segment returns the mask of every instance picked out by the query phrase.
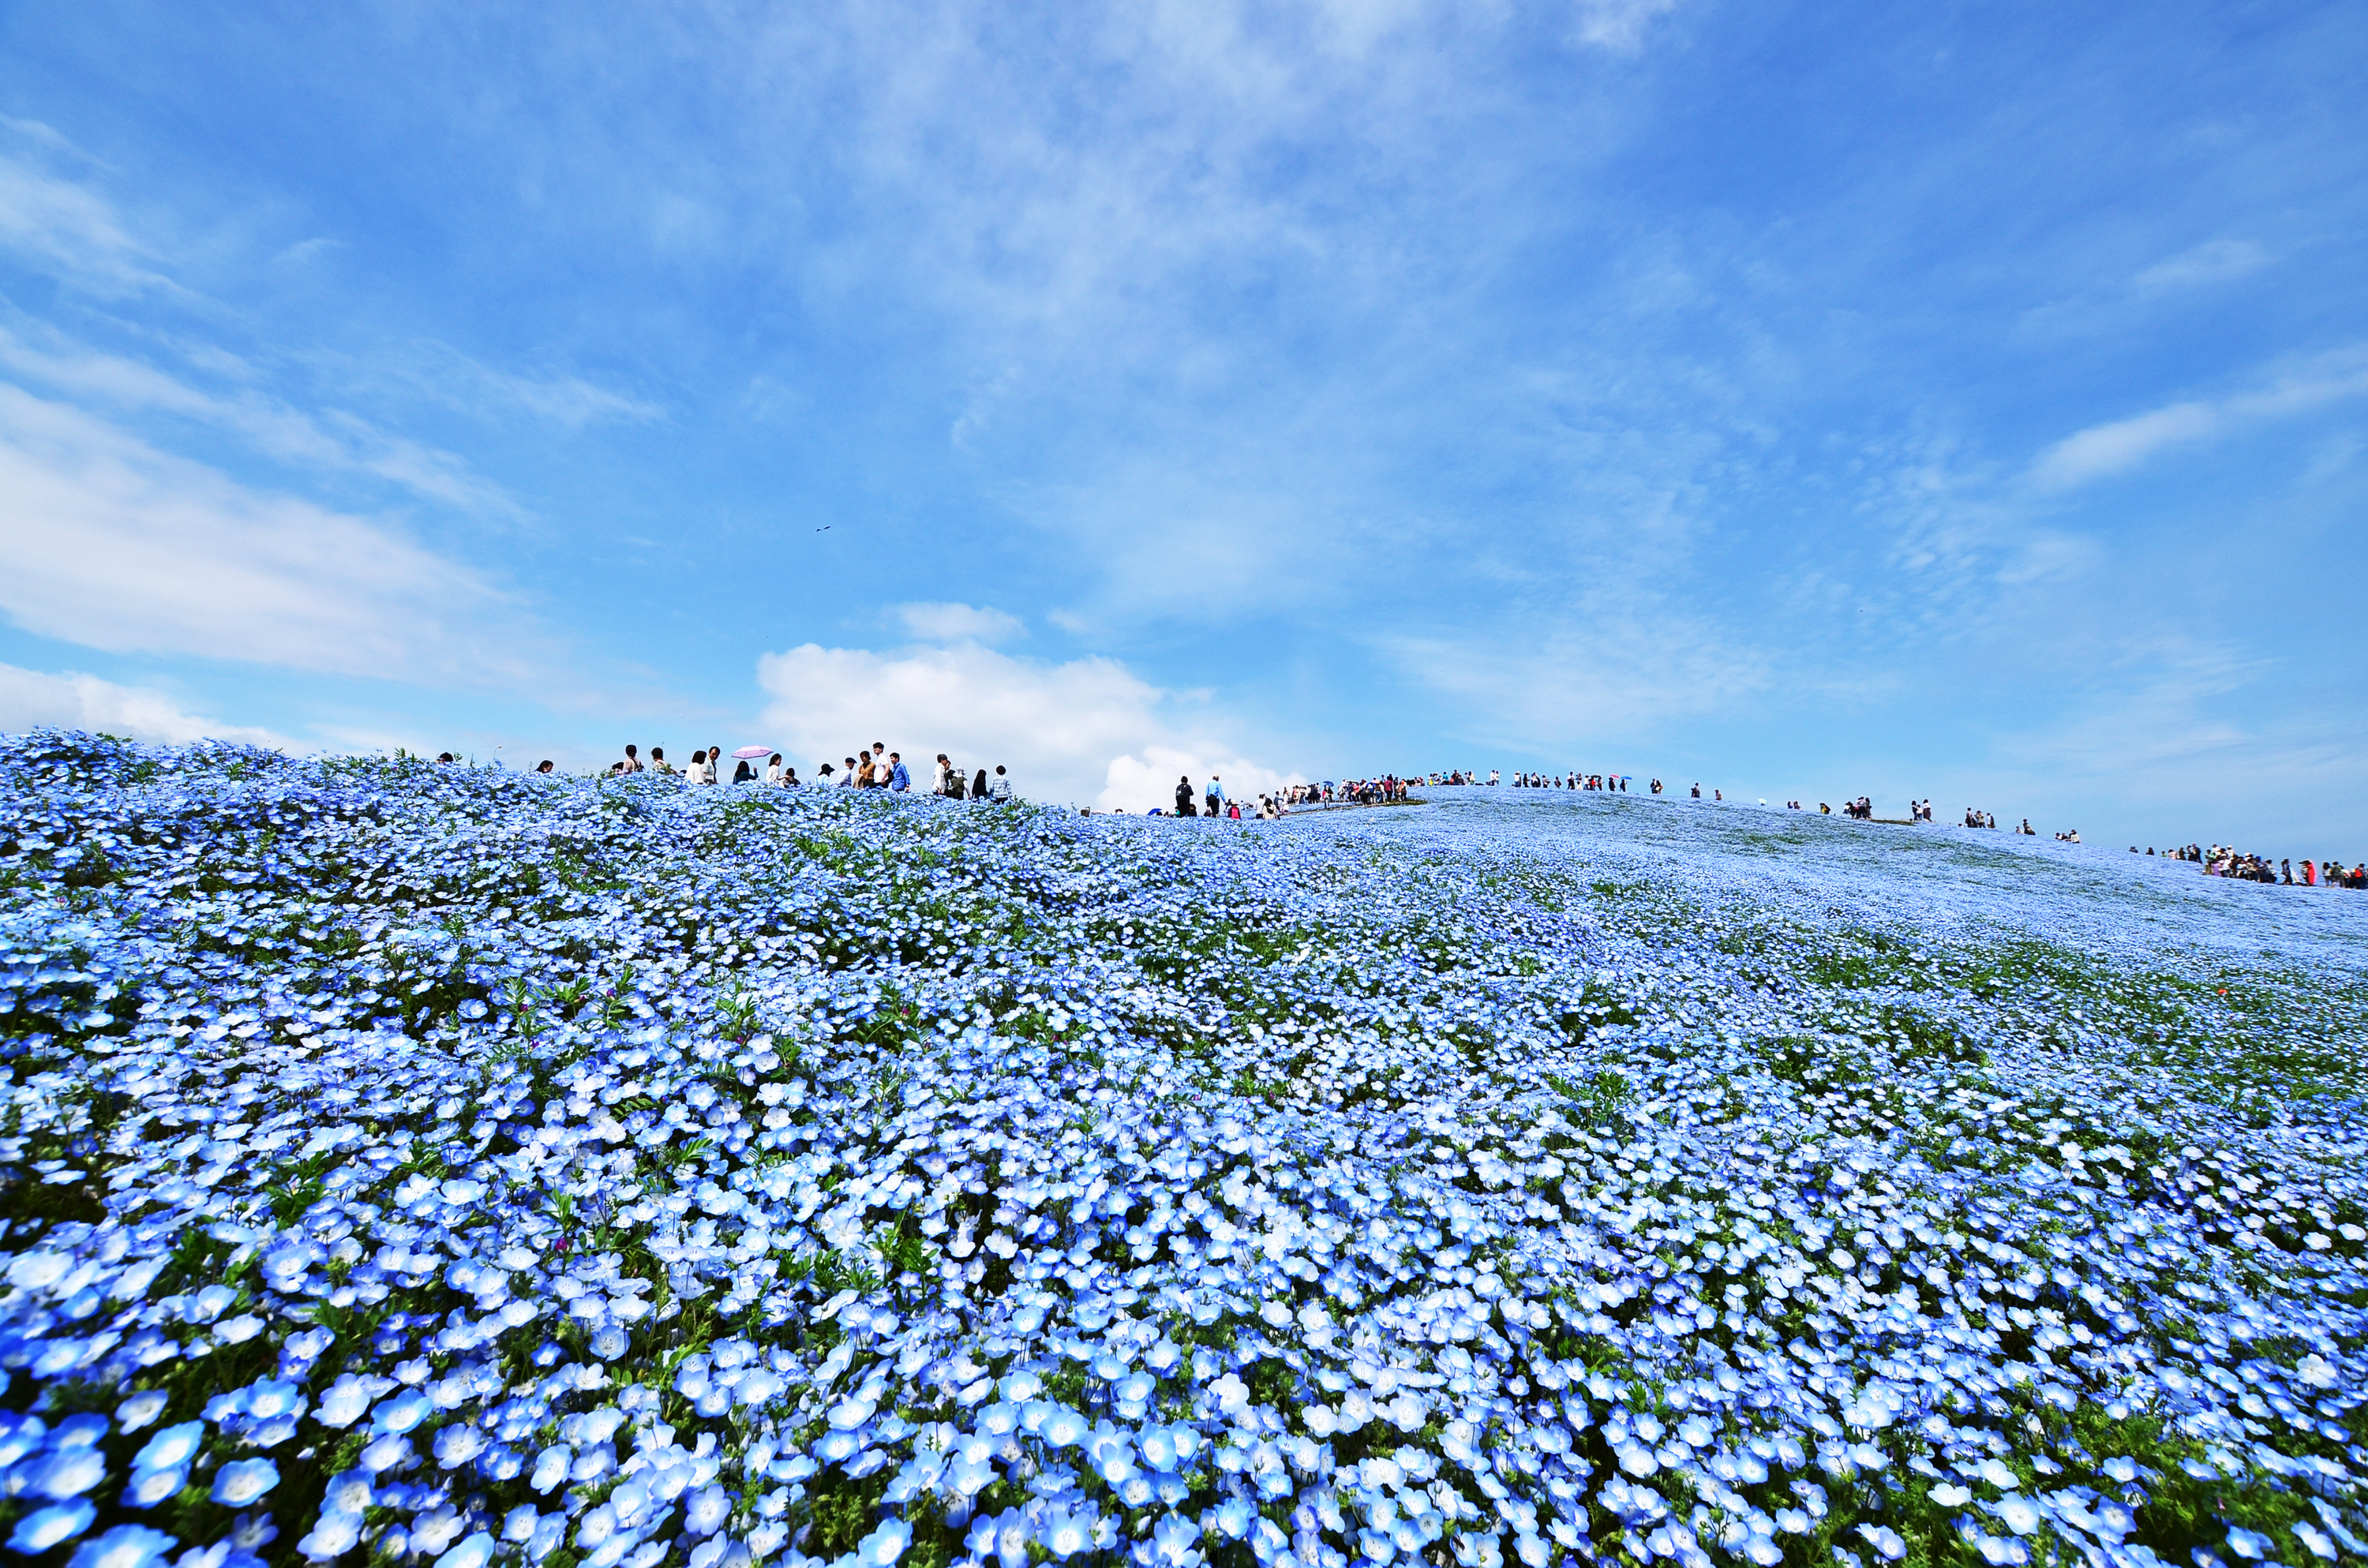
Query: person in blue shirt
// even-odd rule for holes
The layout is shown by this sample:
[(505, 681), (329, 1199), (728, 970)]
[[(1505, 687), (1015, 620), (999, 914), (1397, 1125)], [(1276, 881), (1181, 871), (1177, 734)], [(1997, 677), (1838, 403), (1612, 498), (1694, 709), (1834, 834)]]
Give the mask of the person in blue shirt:
[(894, 791), (907, 791), (910, 787), (910, 778), (899, 754), (892, 752), (889, 756), (890, 764), (889, 787)]
[(1224, 816), (1227, 797), (1217, 776), (1212, 774), (1205, 791), (1206, 814), (1212, 817)]

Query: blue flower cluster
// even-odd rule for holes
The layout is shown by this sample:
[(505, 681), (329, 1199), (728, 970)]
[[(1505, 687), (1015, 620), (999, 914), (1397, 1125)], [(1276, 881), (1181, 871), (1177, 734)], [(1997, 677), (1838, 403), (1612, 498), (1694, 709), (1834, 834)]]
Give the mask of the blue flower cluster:
[(1017, 1568), (1051, 1559), (1166, 1568), (1600, 1562), (2226, 1563), (2368, 1556), (2368, 1141), (2355, 1040), (2364, 986), (2338, 930), (2273, 931), (2026, 852), (1617, 797), (1513, 796), (1239, 828), (967, 807), (857, 791), (725, 791), (204, 746), (166, 751), (51, 731), (0, 741), (0, 1531), (17, 1552), (80, 1568), (284, 1564)]

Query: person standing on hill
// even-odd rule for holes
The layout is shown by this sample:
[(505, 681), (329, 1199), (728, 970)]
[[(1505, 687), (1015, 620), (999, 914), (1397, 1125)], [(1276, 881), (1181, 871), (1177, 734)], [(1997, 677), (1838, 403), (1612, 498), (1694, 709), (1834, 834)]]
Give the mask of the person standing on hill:
[(1208, 815), (1213, 817), (1223, 815), (1227, 798), (1219, 778), (1212, 773), (1205, 791), (1205, 801)]
[(972, 786), (972, 799), (976, 800), (986, 800), (988, 793), (989, 778), (985, 768), (982, 767), (976, 771)]
[(889, 756), (889, 775), (886, 786), (894, 791), (904, 792), (910, 790), (910, 779), (908, 771), (902, 763), (900, 754), (892, 752)]
[(990, 800), (999, 803), (1009, 803), (1014, 798), (1013, 787), (1001, 764), (995, 768), (995, 777), (987, 786), (987, 793)]
[(1180, 778), (1174, 790), (1175, 814), (1179, 817), (1190, 817), (1196, 814), (1191, 786), (1188, 776)]

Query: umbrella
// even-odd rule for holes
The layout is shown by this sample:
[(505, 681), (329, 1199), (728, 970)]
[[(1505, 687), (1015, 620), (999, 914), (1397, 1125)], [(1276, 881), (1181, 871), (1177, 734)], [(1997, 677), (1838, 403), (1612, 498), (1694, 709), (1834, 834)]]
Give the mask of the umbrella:
[(762, 744), (740, 747), (729, 755), (737, 759), (752, 759), (769, 756), (772, 749)]

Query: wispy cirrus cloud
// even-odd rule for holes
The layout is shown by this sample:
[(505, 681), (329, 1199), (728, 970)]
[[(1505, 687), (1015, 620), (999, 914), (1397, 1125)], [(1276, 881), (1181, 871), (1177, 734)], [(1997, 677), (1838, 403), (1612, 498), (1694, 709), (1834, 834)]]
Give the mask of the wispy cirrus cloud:
[(2234, 280), (2267, 267), (2273, 258), (2264, 248), (2248, 240), (2222, 239), (2203, 244), (2146, 268), (2135, 277), (2133, 285), (2141, 294), (2156, 294)]
[(333, 406), (308, 413), (250, 387), (225, 392), (206, 391), (137, 359), (92, 348), (47, 331), (35, 339), (0, 327), (0, 369), (87, 403), (99, 403), (120, 413), (161, 414), (196, 421), (225, 432), (263, 456), (306, 470), (368, 475), (465, 512), (520, 519), (526, 510), (502, 488), (480, 476), (460, 457), (385, 431), (369, 420)]
[[(49, 275), (72, 290), (104, 299), (117, 299), (150, 291), (176, 293), (180, 290), (163, 271), (155, 252), (137, 238), (114, 204), (85, 180), (66, 177), (44, 166), (45, 157), (22, 157), (0, 149), (0, 250), (29, 267)], [(6, 127), (21, 141), (29, 142), (51, 158), (74, 153), (70, 143), (46, 124), (11, 119)]]
[(661, 404), (564, 370), (536, 371), (492, 367), (442, 342), (416, 340), (381, 346), (367, 355), (311, 351), (301, 358), (335, 386), (440, 405), (479, 420), (495, 421), (519, 416), (572, 430), (606, 423), (660, 424), (668, 416)]
[(1027, 636), (1025, 622), (999, 609), (958, 603), (916, 602), (897, 606), (896, 614), (905, 628), (916, 637), (932, 642), (974, 642), (989, 645)]
[(2368, 394), (2368, 347), (2358, 347), (2317, 357), (2251, 390), (2218, 399), (2183, 401), (2084, 429), (2045, 449), (2032, 467), (2030, 478), (2042, 491), (2059, 491), (2134, 471), (2163, 452), (2209, 442), (2241, 427), (2312, 410), (2342, 400)]
[(1643, 44), (1648, 26), (1656, 18), (1676, 9), (1679, 0), (1577, 0), (1575, 33), (1581, 42), (1618, 51), (1632, 52)]

